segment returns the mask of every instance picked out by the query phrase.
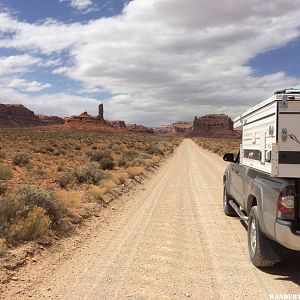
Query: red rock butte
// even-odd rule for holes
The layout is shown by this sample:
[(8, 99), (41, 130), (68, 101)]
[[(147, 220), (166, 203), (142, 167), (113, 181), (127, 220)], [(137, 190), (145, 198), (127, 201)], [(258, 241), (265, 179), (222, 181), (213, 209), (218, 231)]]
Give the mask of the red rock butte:
[(62, 118), (50, 116), (36, 115), (32, 111), (20, 104), (0, 104), (0, 128), (16, 128), (31, 127), (49, 125), (63, 124), (64, 122)]
[(228, 116), (224, 114), (212, 114), (210, 115), (206, 115), (199, 118), (195, 117), (193, 124), (193, 128), (191, 134), (193, 136), (213, 137), (216, 138), (239, 138), (240, 134), (233, 130), (233, 123), (232, 119)]

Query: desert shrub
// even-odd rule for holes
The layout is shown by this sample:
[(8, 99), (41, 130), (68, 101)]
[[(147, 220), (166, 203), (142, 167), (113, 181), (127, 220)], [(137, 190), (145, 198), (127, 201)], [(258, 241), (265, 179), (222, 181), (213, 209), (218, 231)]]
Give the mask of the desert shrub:
[(111, 156), (110, 152), (106, 151), (98, 151), (96, 152), (88, 152), (87, 155), (93, 163), (93, 161), (98, 162), (103, 170), (111, 170), (114, 168), (115, 164)]
[(6, 244), (6, 240), (2, 238), (0, 238), (0, 257), (5, 255), (6, 254), (8, 250)]
[(110, 179), (118, 185), (118, 184), (122, 184), (125, 183), (126, 179), (128, 179), (128, 174), (124, 172), (120, 172), (122, 173), (113, 173), (110, 177)]
[(115, 164), (115, 163), (112, 159), (108, 157), (104, 157), (100, 162), (101, 168), (104, 170), (112, 170), (114, 168)]
[(13, 164), (19, 166), (24, 166), (28, 165), (29, 161), (29, 157), (27, 153), (20, 153), (16, 155), (15, 155), (12, 161)]
[(99, 168), (99, 164), (95, 163), (91, 163), (86, 165), (79, 170), (75, 170), (74, 174), (79, 184), (80, 183), (90, 183), (97, 184), (102, 180), (105, 178), (105, 172)]
[(45, 177), (46, 173), (46, 172), (41, 166), (37, 166), (35, 170), (34, 169), (34, 174), (35, 174), (40, 177)]
[(65, 171), (64, 167), (60, 165), (59, 167), (58, 165), (57, 172), (61, 172)]
[(105, 194), (107, 192), (107, 188), (105, 187), (98, 187), (94, 186), (90, 191), (90, 196), (93, 198), (91, 199), (97, 202), (102, 200), (102, 198)]
[(81, 207), (83, 202), (84, 192), (78, 191), (71, 191), (61, 190), (57, 192), (57, 193), (59, 200), (65, 209), (77, 209)]
[(48, 233), (51, 221), (44, 208), (38, 207), (34, 207), (28, 214), (24, 219), (17, 219), (15, 223), (11, 226), (10, 231), (8, 236), (10, 241), (14, 244), (18, 244), (19, 242), (33, 240), (44, 235)]
[(137, 157), (138, 157), (139, 153), (137, 151), (133, 150), (128, 150), (130, 151), (126, 151), (123, 156), (125, 158), (123, 159), (131, 160)]
[(87, 155), (90, 159), (91, 161), (100, 162), (100, 164), (103, 159), (108, 159), (106, 158), (112, 159), (110, 152), (106, 151), (99, 151), (95, 152), (88, 152)]
[(117, 184), (111, 179), (109, 179), (107, 180), (102, 183), (102, 187), (106, 188), (107, 190), (108, 191), (115, 187), (116, 187)]
[(70, 184), (72, 177), (70, 174), (64, 173), (62, 174), (58, 177), (57, 182), (61, 188), (65, 188)]
[(142, 174), (143, 174), (144, 170), (144, 168), (142, 167), (128, 167), (126, 170), (128, 174), (129, 178), (133, 179), (133, 178)]
[(56, 150), (55, 149), (53, 146), (49, 145), (48, 144), (45, 148), (45, 151), (52, 153)]
[(16, 198), (19, 203), (23, 203), (29, 210), (36, 206), (44, 208), (52, 221), (55, 222), (59, 219), (63, 211), (63, 207), (59, 202), (54, 193), (50, 190), (45, 189), (32, 185), (24, 185), (19, 189), (17, 193)]
[(0, 196), (5, 194), (7, 191), (7, 187), (3, 185), (0, 184)]
[(2, 164), (0, 164), (0, 180), (8, 180), (12, 178), (12, 170), (8, 167)]
[(118, 166), (122, 167), (126, 166), (127, 162), (125, 158), (123, 157), (119, 159), (118, 162)]
[(24, 205), (18, 201), (15, 197), (7, 196), (4, 196), (0, 197), (0, 234), (4, 236), (7, 232), (11, 223), (16, 217), (18, 215), (24, 211), (25, 209)]
[(0, 159), (5, 159), (6, 158), (6, 154), (5, 151), (1, 150), (0, 151)]
[(146, 150), (148, 154), (153, 155), (164, 155), (164, 152), (161, 148), (157, 147), (151, 147)]

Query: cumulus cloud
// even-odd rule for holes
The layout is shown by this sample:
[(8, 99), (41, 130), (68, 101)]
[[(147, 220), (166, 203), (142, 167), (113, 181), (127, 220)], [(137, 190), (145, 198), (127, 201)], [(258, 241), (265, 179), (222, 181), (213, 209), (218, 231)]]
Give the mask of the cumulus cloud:
[(41, 61), (38, 57), (34, 57), (29, 55), (16, 55), (12, 56), (0, 57), (0, 76), (6, 75), (10, 74), (23, 72), (27, 70), (31, 67), (37, 64)]
[(51, 115), (55, 115), (63, 117), (71, 115), (77, 115), (85, 111), (86, 111), (93, 115), (97, 115), (97, 110), (99, 103), (97, 99), (90, 97), (83, 97), (76, 95), (65, 93), (58, 93), (39, 95), (37, 96), (33, 95), (29, 95), (19, 92), (14, 89), (7, 86), (0, 86), (0, 103), (9, 104), (22, 104), (32, 110), (36, 113), (41, 114)]
[(36, 81), (28, 81), (22, 78), (15, 78), (11, 80), (7, 83), (7, 85), (8, 87), (21, 90), (27, 92), (36, 92), (41, 91), (50, 87), (51, 87), (51, 84), (47, 83), (43, 83)]
[[(107, 103), (107, 111), (115, 118), (151, 124), (191, 118), (196, 114), (223, 112), (234, 115), (262, 100), (275, 90), (299, 84), (299, 78), (294, 78), (282, 72), (258, 77), (247, 64), (250, 59), (261, 53), (284, 46), (299, 37), (299, 26), (300, 12), (298, 0), (281, 0), (251, 1), (225, 0), (221, 3), (217, 0), (192, 0), (188, 1), (166, 0), (137, 0), (129, 2), (120, 16), (95, 20), (83, 24), (79, 23), (66, 24), (52, 20), (34, 24), (19, 22), (6, 13), (0, 14), (0, 33), (6, 33), (0, 40), (0, 47), (10, 47), (40, 52), (46, 54), (68, 51), (70, 58), (67, 63), (55, 69), (52, 74), (64, 75), (81, 83), (83, 91), (106, 91), (113, 95)], [(63, 106), (67, 98), (65, 95), (60, 101)]]

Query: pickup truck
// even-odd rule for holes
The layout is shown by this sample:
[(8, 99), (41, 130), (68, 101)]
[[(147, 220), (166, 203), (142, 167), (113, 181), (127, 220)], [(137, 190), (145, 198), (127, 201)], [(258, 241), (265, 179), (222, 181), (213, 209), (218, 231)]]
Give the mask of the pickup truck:
[(255, 266), (260, 267), (273, 267), (275, 263), (280, 262), (284, 248), (300, 251), (300, 212), (299, 201), (300, 179), (296, 178), (284, 178), (272, 177), (269, 175), (239, 163), (239, 154), (236, 158), (233, 153), (226, 153), (223, 158), (225, 161), (230, 162), (223, 176), (224, 189), (223, 198), (223, 205), (224, 213), (229, 216), (238, 216), (244, 221), (248, 223), (248, 247), (250, 259)]

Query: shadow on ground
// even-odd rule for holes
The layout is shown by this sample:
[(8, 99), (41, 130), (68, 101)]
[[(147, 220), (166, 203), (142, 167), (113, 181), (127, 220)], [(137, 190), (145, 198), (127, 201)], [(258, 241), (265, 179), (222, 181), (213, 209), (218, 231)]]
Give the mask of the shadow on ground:
[[(283, 253), (281, 254), (282, 258), (282, 259), (281, 263), (276, 264), (275, 267), (271, 268), (264, 268), (260, 270), (264, 272), (275, 276), (278, 275), (278, 277), (274, 279), (276, 280), (287, 281), (291, 281), (298, 285), (300, 285), (300, 252), (290, 250), (286, 249), (282, 249)], [(241, 225), (247, 230), (248, 228), (247, 223), (243, 221), (240, 220)]]
[(297, 284), (298, 285), (300, 285), (300, 252), (292, 251), (285, 251), (282, 262), (275, 265), (275, 267), (267, 269), (263, 269), (262, 271), (266, 273), (274, 275), (278, 275), (278, 277), (274, 279), (276, 280), (287, 281), (291, 281)]

